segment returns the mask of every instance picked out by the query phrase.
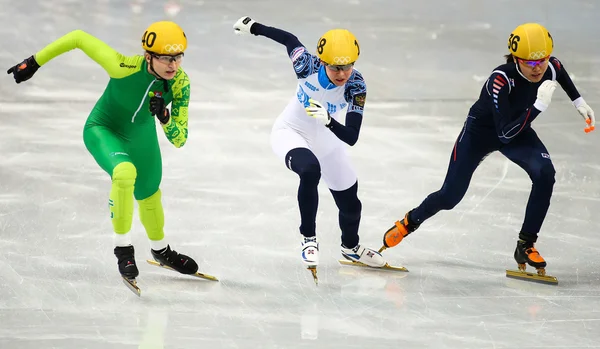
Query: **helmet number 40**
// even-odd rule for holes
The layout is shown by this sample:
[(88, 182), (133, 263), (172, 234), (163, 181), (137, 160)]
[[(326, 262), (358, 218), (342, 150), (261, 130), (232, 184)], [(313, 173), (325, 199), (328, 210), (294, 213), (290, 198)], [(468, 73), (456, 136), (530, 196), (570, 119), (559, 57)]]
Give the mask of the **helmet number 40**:
[(143, 36), (142, 40), (142, 44), (144, 44), (148, 47), (152, 47), (154, 45), (156, 38), (156, 33), (154, 32), (150, 32), (146, 31)]

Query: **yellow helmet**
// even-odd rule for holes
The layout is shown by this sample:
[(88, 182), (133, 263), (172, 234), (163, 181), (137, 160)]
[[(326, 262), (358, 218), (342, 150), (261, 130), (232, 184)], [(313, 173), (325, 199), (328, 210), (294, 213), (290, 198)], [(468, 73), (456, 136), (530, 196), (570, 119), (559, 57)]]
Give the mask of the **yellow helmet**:
[(185, 52), (187, 46), (187, 39), (185, 34), (181, 27), (175, 23), (170, 21), (160, 21), (150, 25), (144, 33), (142, 37), (142, 45), (143, 49), (160, 55), (174, 55)]
[(545, 27), (537, 23), (527, 23), (519, 26), (510, 34), (508, 41), (508, 46), (509, 52), (514, 56), (526, 60), (538, 60), (550, 56), (553, 50), (553, 38)]
[(318, 41), (317, 48), (318, 57), (324, 62), (329, 65), (345, 65), (354, 63), (358, 58), (360, 54), (360, 49), (359, 44), (355, 36), (350, 31), (343, 29), (334, 29), (326, 32)]

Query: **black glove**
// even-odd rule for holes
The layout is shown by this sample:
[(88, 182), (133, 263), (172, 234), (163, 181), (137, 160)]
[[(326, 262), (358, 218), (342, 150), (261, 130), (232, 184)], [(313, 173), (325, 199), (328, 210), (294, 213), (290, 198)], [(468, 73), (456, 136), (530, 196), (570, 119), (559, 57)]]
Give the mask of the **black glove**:
[(156, 95), (152, 92), (150, 92), (150, 105), (149, 109), (153, 116), (154, 114), (162, 124), (167, 124), (170, 117), (170, 113), (166, 106), (165, 100), (163, 99), (161, 95)]
[(40, 67), (33, 56), (29, 57), (17, 65), (14, 66), (7, 70), (7, 74), (13, 74), (16, 84), (21, 82), (26, 81), (31, 78)]

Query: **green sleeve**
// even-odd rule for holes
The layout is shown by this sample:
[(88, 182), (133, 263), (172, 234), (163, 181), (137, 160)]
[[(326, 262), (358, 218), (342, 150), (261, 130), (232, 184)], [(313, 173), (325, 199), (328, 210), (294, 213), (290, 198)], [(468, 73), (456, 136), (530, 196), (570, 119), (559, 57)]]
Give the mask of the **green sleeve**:
[(38, 64), (42, 66), (52, 59), (64, 53), (77, 48), (81, 50), (88, 56), (104, 68), (111, 78), (122, 78), (137, 72), (141, 69), (143, 57), (138, 55), (129, 57), (121, 54), (116, 51), (99, 39), (81, 30), (76, 30), (67, 34), (53, 42), (35, 54), (35, 58)]
[(166, 136), (171, 143), (176, 147), (179, 148), (183, 146), (187, 140), (188, 136), (188, 109), (190, 94), (190, 82), (186, 73), (180, 68), (178, 72), (174, 78), (174, 82), (171, 88), (172, 88), (173, 98), (171, 108), (171, 117), (168, 123), (162, 126)]

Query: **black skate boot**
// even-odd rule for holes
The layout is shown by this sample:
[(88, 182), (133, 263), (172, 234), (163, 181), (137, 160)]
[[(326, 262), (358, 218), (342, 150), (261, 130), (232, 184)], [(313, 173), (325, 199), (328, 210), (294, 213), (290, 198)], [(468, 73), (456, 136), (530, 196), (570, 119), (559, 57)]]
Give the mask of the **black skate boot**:
[(139, 272), (135, 261), (134, 254), (134, 247), (130, 245), (125, 247), (115, 247), (114, 253), (118, 260), (118, 265), (120, 274), (125, 278), (130, 279), (135, 279), (139, 274)]
[(519, 266), (519, 269), (523, 271), (525, 270), (525, 264), (528, 264), (538, 270), (538, 273), (545, 268), (547, 264), (546, 262), (535, 248), (533, 242), (526, 241), (519, 239), (514, 253), (514, 257)]
[(156, 261), (162, 265), (169, 267), (180, 273), (185, 274), (195, 274), (198, 270), (198, 266), (196, 262), (190, 257), (179, 253), (171, 249), (168, 244), (167, 247), (159, 251), (151, 250), (151, 254)]

